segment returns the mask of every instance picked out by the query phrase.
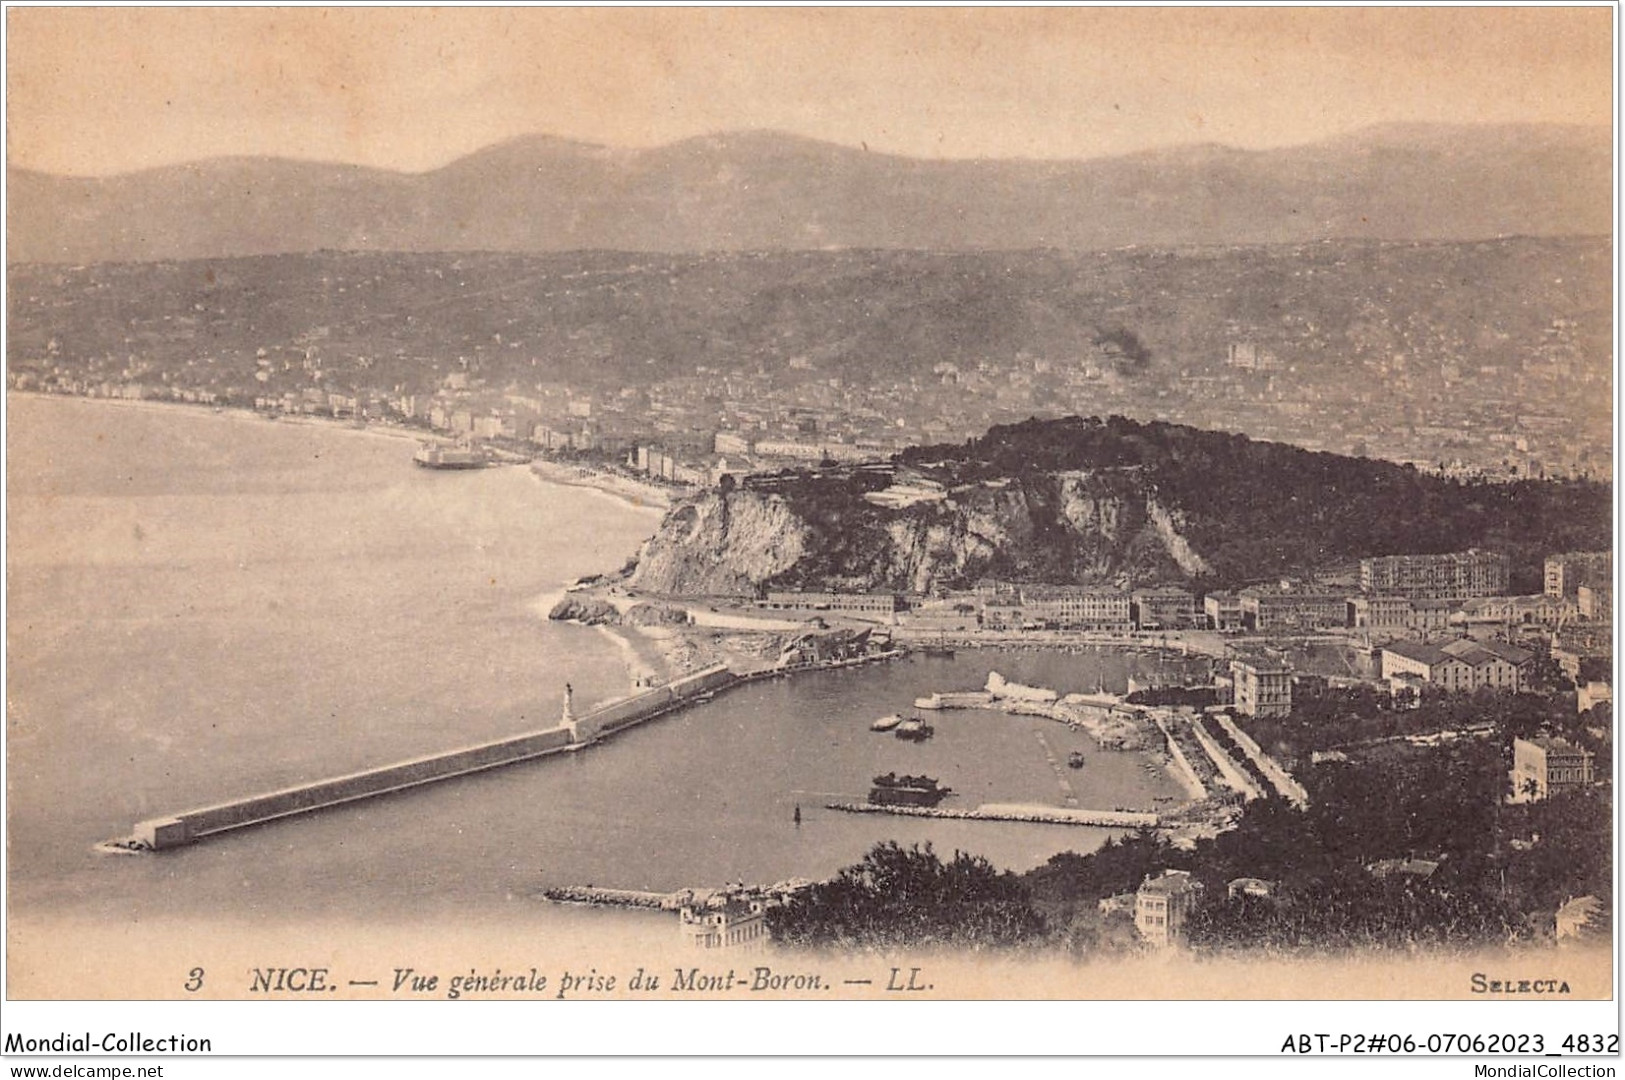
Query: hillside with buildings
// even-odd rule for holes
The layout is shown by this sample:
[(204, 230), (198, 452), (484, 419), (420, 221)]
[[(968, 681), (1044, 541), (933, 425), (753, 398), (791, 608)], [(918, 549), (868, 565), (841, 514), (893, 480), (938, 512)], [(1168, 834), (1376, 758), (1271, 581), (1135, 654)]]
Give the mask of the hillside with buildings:
[(546, 255), (318, 254), (241, 259), (10, 268), (7, 375), (16, 389), (201, 401), (263, 410), (428, 422), (452, 436), (504, 431), (522, 443), (618, 456), (646, 446), (703, 475), (724, 456), (730, 468), (772, 468), (785, 459), (884, 457), (906, 446), (957, 441), (1027, 417), (1120, 413), (1490, 478), (1611, 474), (1611, 247), (1605, 239), (1567, 238), (1441, 244), (1342, 242), (1260, 247), (956, 253), (851, 251), (670, 255), (588, 252)]
[[(772, 586), (922, 594), (993, 578), (1006, 582), (1132, 586), (1195, 582), (1208, 589), (1289, 576), (1307, 579), (1361, 557), (1452, 552), (1475, 546), (1495, 553), (1478, 573), (1496, 581), (1465, 585), (1460, 595), (1484, 597), (1524, 584), (1538, 592), (1544, 557), (1553, 550), (1607, 549), (1611, 543), (1610, 489), (1586, 483), (1465, 484), (1392, 464), (1327, 454), (1177, 425), (1074, 418), (994, 428), (979, 440), (907, 450), (893, 466), (835, 467), (748, 478), (677, 505), (641, 554), (632, 584), (653, 592), (750, 594)], [(1380, 594), (1405, 596), (1410, 570), (1378, 560), (1370, 565)]]

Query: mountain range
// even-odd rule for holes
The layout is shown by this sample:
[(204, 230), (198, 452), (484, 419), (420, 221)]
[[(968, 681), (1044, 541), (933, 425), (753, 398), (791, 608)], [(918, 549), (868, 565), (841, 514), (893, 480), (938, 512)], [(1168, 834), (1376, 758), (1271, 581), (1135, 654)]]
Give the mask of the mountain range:
[(682, 252), (839, 249), (1007, 250), (1283, 243), (1326, 239), (1471, 240), (1513, 235), (1605, 235), (1611, 232), (1612, 155), (1609, 129), (1558, 125), (1404, 125), (1382, 125), (1305, 146), (1259, 151), (1198, 144), (1090, 160), (928, 160), (889, 155), (764, 130), (703, 136), (652, 149), (618, 149), (542, 136), (514, 138), (421, 174), (274, 158), (222, 158), (104, 177), (70, 177), (8, 167), (8, 262), (77, 263), (231, 257), (324, 250), (541, 252), (579, 250)]

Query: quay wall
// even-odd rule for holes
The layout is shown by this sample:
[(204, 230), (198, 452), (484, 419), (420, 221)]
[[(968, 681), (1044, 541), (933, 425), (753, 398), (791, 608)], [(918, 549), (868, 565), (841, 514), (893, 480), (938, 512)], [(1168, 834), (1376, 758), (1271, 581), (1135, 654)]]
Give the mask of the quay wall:
[(716, 665), (631, 698), (611, 704), (553, 728), (441, 753), (138, 822), (132, 838), (153, 850), (171, 848), (234, 829), (393, 792), (567, 750), (654, 717), (739, 681), (724, 665)]

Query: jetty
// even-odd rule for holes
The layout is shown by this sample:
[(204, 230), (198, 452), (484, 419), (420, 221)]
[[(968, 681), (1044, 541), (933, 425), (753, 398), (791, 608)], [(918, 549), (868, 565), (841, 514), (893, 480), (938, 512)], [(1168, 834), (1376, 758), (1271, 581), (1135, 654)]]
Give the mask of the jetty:
[(786, 677), (805, 671), (855, 667), (905, 656), (905, 650), (893, 648), (835, 660), (788, 663), (740, 674), (719, 663), (577, 716), (571, 688), (566, 683), (562, 719), (553, 727), (205, 806), (136, 822), (129, 837), (106, 841), (100, 848), (122, 852), (166, 850), (230, 831), (552, 755), (581, 750), (623, 730), (713, 698), (717, 694), (763, 679)]
[(111, 842), (121, 847), (156, 851), (178, 847), (230, 831), (563, 752), (579, 750), (617, 732), (704, 700), (746, 681), (720, 663), (653, 689), (576, 716), (572, 692), (567, 683), (561, 722), (549, 728), (209, 805), (137, 822), (129, 839)]
[(935, 692), (915, 699), (914, 707), (928, 711), (977, 710), (1045, 718), (1088, 731), (1102, 749), (1141, 749), (1147, 729), (1147, 707), (1127, 703), (1117, 696), (1103, 693), (1062, 695), (1053, 690), (1013, 683), (995, 671), (990, 673), (983, 690)]
[(555, 903), (664, 910), (675, 910), (682, 900), (684, 893), (660, 893), (636, 890), (603, 888), (588, 885), (552, 887), (543, 890), (543, 897)]
[(852, 813), (872, 813), (934, 818), (1024, 822), (1028, 823), (1121, 828), (1162, 827), (1161, 816), (1155, 812), (1046, 806), (1031, 804), (984, 804), (974, 809), (966, 809), (841, 802), (826, 803), (828, 809)]

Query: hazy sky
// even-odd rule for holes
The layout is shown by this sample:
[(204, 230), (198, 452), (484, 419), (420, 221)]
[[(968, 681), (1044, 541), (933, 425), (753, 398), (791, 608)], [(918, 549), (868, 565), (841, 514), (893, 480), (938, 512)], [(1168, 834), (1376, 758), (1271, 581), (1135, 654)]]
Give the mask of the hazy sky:
[(649, 146), (720, 129), (775, 128), (871, 149), (938, 157), (1085, 157), (1202, 140), (1256, 148), (1302, 143), (1381, 121), (1555, 121), (1610, 124), (1612, 8), (1006, 9), (203, 9), (11, 8), (7, 19), (7, 143), (12, 165), (93, 175), (225, 154), (269, 154), (421, 170), (515, 134), (541, 132), (621, 146)]

